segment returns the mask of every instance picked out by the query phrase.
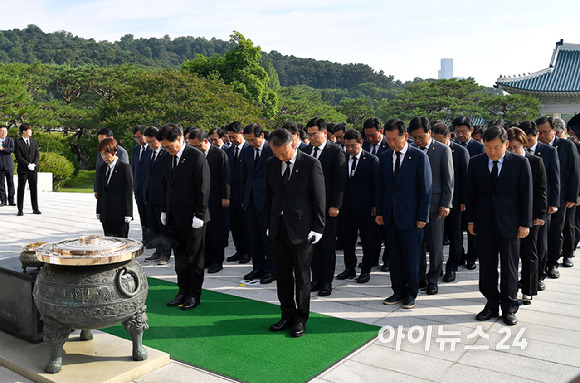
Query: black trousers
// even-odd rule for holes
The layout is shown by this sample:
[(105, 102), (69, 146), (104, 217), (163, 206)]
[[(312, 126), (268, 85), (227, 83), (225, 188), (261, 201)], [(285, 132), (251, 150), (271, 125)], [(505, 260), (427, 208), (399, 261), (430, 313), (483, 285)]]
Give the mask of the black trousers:
[(177, 280), (179, 293), (187, 297), (195, 297), (199, 303), (200, 300), (204, 278), (204, 252), (206, 224), (200, 229), (186, 228), (178, 228), (171, 225), (168, 226), (168, 232), (175, 258), (175, 269), (177, 276)]
[[(511, 313), (515, 315), (519, 306), (517, 298), (518, 268), (520, 249), (520, 240), (517, 238), (503, 238), (501, 233), (498, 229), (494, 218), (491, 227), (480, 233), (476, 233), (478, 237), (478, 255), (480, 268), (479, 281), (479, 289), (483, 296), (487, 299), (486, 308), (496, 311), (501, 307), (503, 314)], [(500, 289), (498, 292), (498, 280), (500, 276), (498, 273), (498, 257), (501, 269)]]
[(418, 291), (418, 277), (420, 254), (420, 247), (423, 235), (423, 229), (416, 229), (402, 230), (396, 227), (393, 216), (386, 226), (386, 233), (387, 243), (389, 247), (390, 274), (392, 286), (395, 295), (402, 297), (409, 297), (416, 298)]
[(220, 201), (220, 206), (214, 206), (210, 208), (210, 215), (211, 219), (207, 224), (205, 250), (205, 263), (207, 267), (214, 264), (222, 265), (224, 261), (224, 245), (223, 241), (226, 209), (221, 206), (221, 199)]
[(327, 211), (326, 216), (326, 223), (323, 235), (320, 241), (313, 246), (312, 263), (312, 281), (318, 281), (319, 285), (332, 283), (334, 277), (336, 262), (336, 239), (337, 217), (330, 217)]
[(374, 216), (355, 216), (350, 209), (341, 210), (342, 239), (344, 254), (344, 260), (345, 268), (355, 271), (357, 263), (356, 246), (359, 232), (361, 238), (363, 253), (361, 273), (370, 274), (375, 258), (375, 225)]
[[(274, 262), (277, 281), (277, 293), (281, 306), (282, 318), (297, 323), (306, 323), (309, 317), (311, 278), (310, 270), (312, 255), (312, 245), (308, 243), (297, 245), (292, 244), (288, 236), (285, 224), (281, 217), (277, 235), (273, 242)], [(296, 300), (294, 297), (294, 291), (296, 291)]]
[(550, 267), (554, 266), (558, 267), (558, 260), (564, 251), (564, 257), (569, 257), (573, 256), (574, 248), (574, 235), (575, 207), (571, 208), (560, 207), (557, 212), (552, 214), (550, 226), (548, 234), (548, 249), (547, 266)]
[(249, 247), (253, 265), (253, 270), (265, 273), (273, 273), (274, 271), (273, 253), (271, 240), (266, 235), (266, 230), (264, 216), (263, 212), (258, 211), (256, 206), (251, 198), (247, 211), (248, 223), (248, 233), (249, 235), (246, 240), (249, 239)]
[(142, 239), (145, 244), (151, 243), (150, 233), (149, 235), (148, 228), (149, 226), (148, 221), (147, 210), (147, 206), (143, 197), (140, 193), (134, 193), (140, 219), (142, 232)]
[(28, 172), (18, 173), (18, 182), (17, 199), (18, 211), (22, 211), (23, 207), (24, 195), (26, 183), (28, 182), (29, 186), (31, 199), (31, 203), (33, 210), (38, 210), (37, 182), (37, 171), (26, 171)]
[(150, 240), (159, 256), (169, 257), (171, 254), (171, 247), (166, 228), (161, 222), (161, 205), (149, 203), (147, 205), (147, 219), (149, 227)]
[(462, 212), (459, 206), (455, 208), (452, 208), (449, 215), (445, 218), (444, 231), (449, 241), (449, 253), (445, 269), (446, 272), (454, 271), (458, 271), (458, 263), (463, 251), (463, 232), (461, 224)]
[(540, 226), (532, 226), (528, 236), (520, 240), (520, 257), (522, 266), (521, 267), (521, 286), (522, 294), (530, 296), (537, 295), (538, 281), (538, 261), (537, 242)]
[[(14, 186), (13, 173), (9, 170), (0, 169), (0, 202), (5, 203), (14, 203), (15, 190)], [(7, 193), (5, 192), (7, 188)]]
[[(421, 256), (419, 266), (419, 281), (426, 280), (430, 283), (437, 284), (443, 267), (443, 239), (445, 218), (439, 217), (439, 211), (430, 213), (429, 217), (429, 221), (424, 230), (425, 231), (421, 246)], [(427, 273), (427, 252), (429, 252), (429, 270)]]
[(242, 207), (241, 201), (232, 198), (229, 208), (229, 216), (230, 228), (235, 248), (235, 250), (241, 254), (250, 254), (249, 243), (249, 239), (247, 217), (247, 213)]
[(128, 238), (129, 227), (129, 223), (124, 223), (126, 222), (120, 223), (102, 222), (103, 231), (105, 236), (111, 237)]
[(537, 247), (538, 255), (538, 279), (541, 281), (545, 280), (546, 276), (546, 270), (548, 251), (548, 235), (551, 223), (551, 218), (552, 214), (547, 214), (546, 220), (544, 225), (539, 227)]
[(382, 260), (383, 264), (388, 263), (389, 261), (389, 255), (384, 226), (379, 225), (375, 223), (374, 226), (375, 230), (374, 249), (374, 259), (372, 265), (378, 264), (381, 257), (381, 247), (384, 242), (385, 248), (382, 256)]

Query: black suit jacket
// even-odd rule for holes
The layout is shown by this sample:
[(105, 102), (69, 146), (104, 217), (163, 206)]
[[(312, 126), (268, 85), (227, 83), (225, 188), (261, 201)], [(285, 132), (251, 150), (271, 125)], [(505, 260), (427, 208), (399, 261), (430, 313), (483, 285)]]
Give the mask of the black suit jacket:
[(536, 149), (534, 154), (540, 157), (543, 161), (546, 172), (547, 180), (547, 196), (548, 206), (559, 207), (560, 205), (560, 162), (557, 149), (549, 145), (537, 141)]
[(546, 219), (548, 206), (547, 201), (547, 179), (544, 164), (541, 158), (525, 151), (525, 156), (529, 162), (531, 167), (533, 187), (532, 219), (539, 219), (544, 220)]
[[(98, 191), (99, 186), (98, 184), (101, 178), (100, 173), (101, 166), (105, 163), (101, 156), (99, 152), (97, 152), (97, 156), (96, 169), (94, 181), (94, 192)], [(117, 156), (120, 162), (123, 162), (129, 164), (129, 157), (127, 152), (122, 146), (118, 145)]]
[(15, 142), (10, 136), (5, 136), (3, 146), (2, 144), (3, 149), (0, 153), (0, 170), (7, 170), (13, 173), (14, 167), (13, 159), (11, 155), (15, 150)]
[(452, 152), (453, 159), (454, 179), (453, 208), (460, 208), (460, 204), (466, 204), (467, 196), (467, 174), (469, 159), (469, 154), (466, 148), (454, 142), (450, 142), (450, 148)]
[(487, 155), (483, 154), (473, 157), (470, 161), (468, 171), (468, 197), (466, 215), (467, 222), (473, 222), (475, 234), (489, 233), (494, 217), (498, 230), (504, 238), (517, 238), (518, 227), (532, 227), (532, 200), (533, 196), (531, 168), (529, 162), (523, 157), (506, 151), (501, 170), (494, 191), (491, 185), (489, 165), (489, 159)]
[(575, 204), (579, 191), (580, 183), (579, 182), (580, 160), (574, 143), (568, 140), (556, 137), (552, 145), (557, 149), (560, 162), (560, 208), (564, 208), (566, 202), (574, 202)]
[(362, 149), (356, 167), (355, 173), (351, 178), (350, 159), (350, 155), (347, 154), (345, 164), (345, 171), (347, 174), (347, 178), (343, 202), (342, 211), (350, 210), (354, 216), (371, 216), (372, 209), (376, 207), (375, 200), (375, 181), (378, 176), (379, 158)]
[(125, 217), (133, 217), (133, 203), (132, 198), (133, 180), (131, 166), (118, 160), (111, 175), (108, 186), (106, 180), (106, 169), (109, 165), (105, 163), (101, 166), (97, 204), (97, 214), (100, 214), (100, 221), (104, 223), (115, 224), (123, 224)]
[(264, 216), (269, 238), (275, 240), (277, 236), (280, 220), (280, 216), (283, 211), (283, 217), (289, 239), (295, 245), (307, 243), (309, 231), (323, 233), (325, 225), (325, 195), (324, 178), (320, 162), (298, 150), (296, 158), (288, 184), (284, 189), (282, 175), (282, 162), (276, 157), (272, 157), (266, 162), (264, 202)]
[(210, 190), (209, 207), (210, 211), (217, 209), (223, 209), (221, 199), (230, 199), (230, 168), (227, 154), (216, 146), (210, 145), (210, 148), (206, 157), (208, 162), (210, 173)]
[(17, 173), (21, 174), (31, 172), (28, 168), (28, 164), (35, 164), (36, 166), (33, 172), (38, 172), (39, 152), (37, 141), (30, 137), (29, 140), (30, 146), (27, 145), (22, 137), (16, 140), (15, 145), (14, 153), (18, 164)]
[(169, 155), (164, 156), (163, 163), (162, 196), (161, 211), (166, 213), (168, 226), (173, 226), (179, 229), (187, 229), (191, 228), (193, 218), (197, 217), (207, 223), (210, 219), (208, 208), (210, 189), (210, 177), (209, 166), (204, 154), (198, 149), (186, 144), (177, 167), (172, 170), (172, 161), (175, 156)]
[(155, 161), (151, 161), (152, 151), (149, 151), (148, 155), (145, 159), (145, 170), (144, 193), (144, 198), (146, 202), (155, 205), (161, 205), (162, 195), (163, 163), (164, 157), (170, 155), (163, 149), (161, 149), (155, 159)]
[(147, 157), (151, 155), (151, 151), (148, 146), (145, 146), (145, 150), (141, 156), (141, 158), (139, 161), (139, 154), (141, 150), (142, 146), (137, 144), (133, 149), (132, 168), (134, 179), (134, 193), (144, 195), (144, 189), (145, 175), (146, 169), (145, 165), (147, 161)]
[[(346, 182), (346, 173), (344, 169), (346, 159), (344, 151), (339, 146), (332, 144), (328, 139), (325, 146), (318, 158), (322, 166), (326, 190), (326, 208), (335, 207), (339, 209), (342, 207), (342, 201), (344, 193), (344, 189)], [(309, 143), (306, 153), (311, 155), (314, 147)]]
[(239, 151), (237, 161), (234, 160), (235, 148), (234, 144), (226, 149), (226, 153), (228, 157), (230, 167), (231, 187), (231, 197), (234, 203), (241, 204), (242, 199), (243, 189), (241, 181), (242, 163), (243, 153), (247, 150), (252, 150), (251, 146), (246, 142), (244, 142), (242, 149)]
[(243, 192), (242, 193), (242, 207), (247, 210), (250, 205), (250, 200), (252, 200), (258, 212), (263, 212), (264, 206), (264, 191), (265, 161), (274, 155), (267, 141), (264, 141), (263, 147), (256, 165), (254, 167), (254, 160), (255, 150), (251, 146), (242, 151), (242, 159), (241, 182)]
[[(379, 143), (378, 153), (374, 154), (378, 157), (384, 152), (390, 149), (390, 148), (387, 143), (386, 138), (383, 136), (381, 141)], [(370, 150), (371, 146), (369, 141), (365, 140), (362, 145), (362, 149), (370, 153)]]

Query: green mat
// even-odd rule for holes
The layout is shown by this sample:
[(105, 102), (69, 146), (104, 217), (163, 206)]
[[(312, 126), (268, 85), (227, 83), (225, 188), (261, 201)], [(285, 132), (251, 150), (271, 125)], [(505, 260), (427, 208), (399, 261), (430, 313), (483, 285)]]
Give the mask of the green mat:
[[(279, 320), (281, 312), (279, 306), (211, 291), (203, 290), (201, 306), (189, 311), (166, 307), (166, 303), (173, 298), (177, 291), (176, 283), (149, 278), (150, 289), (147, 304), (148, 323), (150, 327), (143, 335), (144, 345), (169, 353), (171, 358), (246, 382), (258, 383), (287, 382), (306, 382), (378, 335), (379, 327), (313, 313), (309, 318), (306, 335), (300, 338), (291, 338), (288, 331), (277, 333), (269, 332), (269, 326)], [(114, 335), (130, 339), (121, 325), (102, 330)]]

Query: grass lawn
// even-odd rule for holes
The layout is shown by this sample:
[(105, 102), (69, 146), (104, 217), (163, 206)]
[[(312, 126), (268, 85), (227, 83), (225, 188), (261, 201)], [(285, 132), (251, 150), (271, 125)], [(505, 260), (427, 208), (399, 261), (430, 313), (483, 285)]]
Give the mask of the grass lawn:
[(93, 187), (95, 172), (95, 170), (79, 170), (79, 174), (75, 177), (71, 178), (59, 191), (63, 192), (93, 193)]

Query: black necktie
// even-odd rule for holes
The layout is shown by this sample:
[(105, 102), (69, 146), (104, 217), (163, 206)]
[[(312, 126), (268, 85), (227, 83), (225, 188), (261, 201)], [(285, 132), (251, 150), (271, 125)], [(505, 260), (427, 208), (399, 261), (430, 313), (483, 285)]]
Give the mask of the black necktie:
[(254, 167), (256, 167), (259, 160), (260, 156), (259, 148), (256, 148), (255, 150)]
[(376, 144), (373, 148), (373, 152), (372, 153), (373, 155), (377, 155), (377, 151), (378, 151)]
[(139, 158), (139, 162), (141, 161), (142, 155), (144, 151), (144, 146), (140, 146)]
[(465, 147), (467, 147), (468, 143), (466, 142), (461, 142), (461, 145)]
[(314, 151), (313, 153), (314, 157), (318, 159), (318, 151), (321, 150), (317, 147), (314, 147)]
[(498, 175), (498, 161), (492, 161), (493, 163), (492, 169), (491, 171), (490, 178), (492, 189), (494, 191), (497, 183)]
[(357, 158), (356, 157), (352, 157), (352, 163), (351, 167), (350, 176), (353, 177), (355, 173), (356, 167)]
[(29, 150), (30, 146), (29, 140), (25, 140), (26, 145)]
[(283, 186), (286, 187), (289, 181), (290, 176), (291, 172), (290, 168), (291, 166), (291, 162), (289, 161), (285, 161), (286, 165), (287, 165), (283, 175)]
[(395, 152), (396, 156), (395, 164), (395, 168), (394, 173), (395, 177), (396, 177), (400, 169), (400, 158), (401, 152)]
[(111, 168), (110, 165), (107, 165), (107, 167), (105, 177), (107, 185), (108, 185), (111, 172)]
[(178, 163), (178, 157), (176, 154), (173, 158), (173, 162), (172, 169), (175, 169), (177, 167)]
[(239, 148), (240, 147), (236, 146), (234, 152), (234, 162), (237, 162), (239, 153)]
[(529, 152), (527, 153), (533, 154), (532, 151), (532, 149), (530, 148), (525, 149)]
[(152, 162), (155, 162), (157, 151), (153, 151), (152, 158)]

